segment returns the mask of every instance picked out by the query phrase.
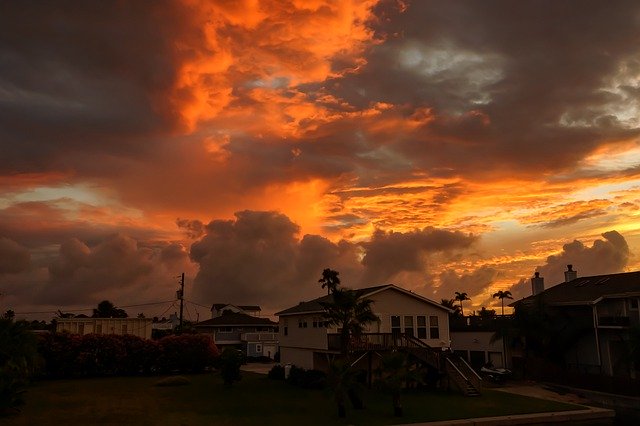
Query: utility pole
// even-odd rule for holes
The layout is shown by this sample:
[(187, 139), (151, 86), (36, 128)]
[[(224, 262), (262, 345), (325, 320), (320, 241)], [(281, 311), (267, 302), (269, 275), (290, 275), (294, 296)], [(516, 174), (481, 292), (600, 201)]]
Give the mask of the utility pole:
[(180, 306), (179, 325), (179, 330), (180, 334), (182, 332), (183, 322), (183, 312), (184, 290), (184, 271), (181, 275), (181, 285), (180, 290), (177, 291), (177, 296), (180, 301)]

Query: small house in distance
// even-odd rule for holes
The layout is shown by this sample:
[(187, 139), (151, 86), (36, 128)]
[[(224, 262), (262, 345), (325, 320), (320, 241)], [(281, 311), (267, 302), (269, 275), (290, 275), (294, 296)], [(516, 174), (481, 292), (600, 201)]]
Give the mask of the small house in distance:
[(150, 340), (152, 331), (152, 318), (91, 318), (83, 315), (71, 318), (60, 318), (56, 319), (56, 332), (65, 332), (82, 335), (91, 334), (133, 335)]
[(278, 339), (277, 330), (278, 324), (267, 318), (257, 316), (261, 310), (259, 306), (249, 305), (213, 304), (211, 311), (212, 318), (198, 323), (194, 326), (199, 333), (209, 334), (218, 348), (222, 350), (226, 347), (233, 347), (242, 350), (247, 357), (265, 357), (273, 359), (278, 351)]

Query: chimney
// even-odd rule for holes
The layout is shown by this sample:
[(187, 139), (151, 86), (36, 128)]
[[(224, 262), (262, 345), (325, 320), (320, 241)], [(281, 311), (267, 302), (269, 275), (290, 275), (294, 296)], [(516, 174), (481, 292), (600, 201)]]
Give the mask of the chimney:
[(565, 282), (568, 282), (577, 278), (577, 271), (573, 270), (573, 266), (572, 264), (568, 264), (567, 267), (567, 271), (564, 272), (565, 278)]
[(535, 271), (533, 279), (532, 277), (531, 279), (532, 293), (534, 296), (544, 291), (544, 278), (540, 277), (540, 273)]

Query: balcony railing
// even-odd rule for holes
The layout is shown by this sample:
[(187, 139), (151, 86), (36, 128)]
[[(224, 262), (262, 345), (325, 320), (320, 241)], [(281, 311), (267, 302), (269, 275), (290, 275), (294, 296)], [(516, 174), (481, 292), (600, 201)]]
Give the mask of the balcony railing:
[[(348, 352), (355, 352), (373, 350), (402, 349), (423, 360), (435, 367), (440, 368), (441, 361), (439, 352), (425, 343), (413, 336), (407, 335), (400, 333), (365, 333), (359, 336), (351, 338), (348, 344)], [(328, 350), (341, 351), (341, 338), (340, 334), (327, 334)]]
[(241, 340), (241, 333), (239, 332), (217, 332), (216, 331), (214, 340), (219, 343), (226, 342), (240, 342)]
[(278, 334), (271, 332), (252, 332), (250, 333), (245, 333), (241, 334), (241, 341), (274, 341), (278, 340)]
[(598, 326), (613, 326), (626, 327), (630, 326), (630, 318), (627, 316), (602, 316), (598, 318)]

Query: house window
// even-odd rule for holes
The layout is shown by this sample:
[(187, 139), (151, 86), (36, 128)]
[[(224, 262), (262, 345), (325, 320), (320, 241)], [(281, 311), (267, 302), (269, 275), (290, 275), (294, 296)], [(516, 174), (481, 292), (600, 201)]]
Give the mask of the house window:
[(635, 299), (629, 299), (629, 309), (632, 310), (638, 310), (638, 299), (633, 298)]
[(391, 316), (391, 330), (392, 334), (397, 336), (401, 333), (400, 316)]
[(439, 339), (439, 329), (438, 316), (430, 316), (429, 318), (430, 330), (430, 338), (433, 339)]
[(417, 337), (421, 339), (426, 339), (427, 337), (426, 316), (417, 316)]
[(83, 335), (84, 335), (84, 325), (83, 323), (79, 323), (78, 326), (78, 334)]
[(127, 324), (123, 324), (122, 327), (122, 332), (123, 336), (125, 334), (127, 334)]
[(317, 328), (321, 327), (321, 321), (316, 317), (314, 317), (313, 320), (312, 324), (313, 328)]
[(96, 327), (95, 332), (98, 334), (102, 334), (102, 324), (97, 324)]
[(302, 318), (298, 320), (298, 324), (299, 328), (307, 328), (307, 320)]
[(284, 336), (287, 336), (288, 334), (288, 326), (284, 326), (283, 328), (283, 332)]
[(412, 336), (414, 335), (413, 318), (412, 316), (405, 316), (404, 319), (404, 329), (405, 335)]

